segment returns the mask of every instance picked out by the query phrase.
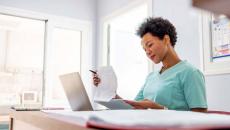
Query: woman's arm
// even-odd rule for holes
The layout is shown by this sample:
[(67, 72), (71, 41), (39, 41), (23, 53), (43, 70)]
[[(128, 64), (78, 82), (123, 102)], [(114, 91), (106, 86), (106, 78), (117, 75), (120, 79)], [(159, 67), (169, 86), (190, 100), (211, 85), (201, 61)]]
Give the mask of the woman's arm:
[[(136, 109), (149, 109), (147, 108), (154, 109), (167, 109), (167, 108), (161, 105), (151, 101), (147, 99), (145, 99), (141, 101), (135, 101), (125, 100), (125, 102), (131, 105)], [(192, 108), (191, 111), (198, 112), (205, 112), (203, 113), (207, 112), (207, 108)]]
[(207, 108), (192, 108), (191, 111), (198, 112), (207, 112)]

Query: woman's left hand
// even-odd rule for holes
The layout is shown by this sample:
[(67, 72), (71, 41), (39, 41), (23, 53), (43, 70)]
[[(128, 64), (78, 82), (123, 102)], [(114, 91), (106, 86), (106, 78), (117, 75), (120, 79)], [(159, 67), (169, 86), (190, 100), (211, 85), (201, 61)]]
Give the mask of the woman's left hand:
[(141, 101), (137, 101), (125, 100), (124, 101), (132, 106), (136, 109), (149, 109), (147, 108), (154, 109), (164, 109), (164, 106), (163, 106), (152, 101), (147, 99), (145, 99)]

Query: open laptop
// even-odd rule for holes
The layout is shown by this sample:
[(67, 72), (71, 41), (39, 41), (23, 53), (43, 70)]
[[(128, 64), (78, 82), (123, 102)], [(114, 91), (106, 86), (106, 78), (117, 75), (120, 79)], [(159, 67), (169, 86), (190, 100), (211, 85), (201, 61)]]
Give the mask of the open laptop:
[[(82, 81), (81, 78), (80, 74), (77, 72), (72, 72), (74, 73), (70, 73), (62, 75), (59, 76), (60, 79), (63, 87), (65, 91), (66, 95), (72, 110), (75, 111), (92, 111), (93, 109)], [(112, 99), (109, 101), (96, 101), (96, 103), (98, 103), (112, 110), (123, 109), (132, 109), (134, 108), (130, 105), (126, 103), (121, 99)]]
[(59, 76), (60, 79), (65, 92), (70, 105), (72, 110), (75, 111), (92, 111), (93, 109), (92, 105), (91, 104), (88, 96), (84, 86), (80, 75), (78, 72), (72, 72), (74, 73), (70, 73), (62, 75)]

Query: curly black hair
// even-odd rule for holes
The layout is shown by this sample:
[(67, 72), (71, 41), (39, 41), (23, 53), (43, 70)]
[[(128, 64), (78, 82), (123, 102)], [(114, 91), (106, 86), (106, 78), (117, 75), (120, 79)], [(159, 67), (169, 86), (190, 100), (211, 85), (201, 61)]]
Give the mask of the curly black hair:
[(174, 25), (167, 20), (160, 17), (153, 18), (151, 17), (149, 18), (147, 18), (139, 27), (136, 34), (142, 38), (146, 33), (150, 33), (154, 36), (156, 36), (160, 38), (161, 40), (163, 39), (165, 35), (169, 35), (171, 43), (172, 46), (174, 47), (176, 43), (177, 39), (177, 33), (175, 28)]

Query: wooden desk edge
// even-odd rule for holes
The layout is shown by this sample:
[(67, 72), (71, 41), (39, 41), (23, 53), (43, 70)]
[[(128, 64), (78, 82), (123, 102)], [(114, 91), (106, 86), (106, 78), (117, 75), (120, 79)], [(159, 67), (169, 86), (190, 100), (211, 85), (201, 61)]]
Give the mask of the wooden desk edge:
[(19, 120), (37, 127), (44, 130), (55, 130), (59, 129), (66, 130), (93, 130), (95, 129), (88, 128), (84, 125), (77, 124), (66, 121), (64, 121), (60, 119), (51, 117), (51, 116), (43, 112), (37, 111), (16, 111), (12, 110), (10, 113), (10, 125), (9, 123), (10, 130), (14, 130), (13, 127), (14, 120)]

